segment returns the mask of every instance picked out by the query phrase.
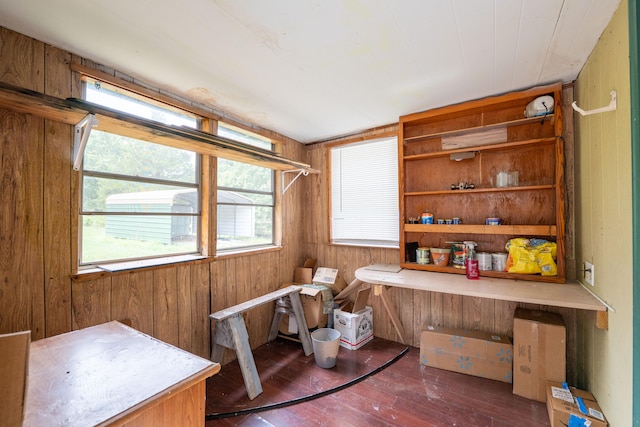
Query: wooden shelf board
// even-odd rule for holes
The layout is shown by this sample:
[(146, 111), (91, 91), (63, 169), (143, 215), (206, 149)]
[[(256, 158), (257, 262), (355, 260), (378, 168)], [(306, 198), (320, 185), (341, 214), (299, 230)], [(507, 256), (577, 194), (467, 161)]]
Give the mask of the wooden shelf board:
[(560, 283), (551, 283), (542, 281), (542, 276), (528, 276), (525, 281), (520, 279), (489, 277), (483, 276), (478, 280), (468, 280), (464, 274), (464, 270), (459, 270), (460, 274), (453, 274), (442, 272), (403, 269), (396, 273), (372, 270), (363, 267), (356, 270), (355, 274), (356, 278), (366, 283), (459, 295), (534, 304), (599, 311), (606, 311), (607, 307), (599, 301), (578, 282)]
[(549, 190), (553, 190), (555, 185), (549, 184), (547, 185), (535, 185), (511, 187), (498, 187), (480, 188), (461, 190), (440, 190), (430, 191), (408, 192), (403, 193), (405, 197), (439, 195), (464, 195), (478, 193), (494, 193), (503, 192), (526, 191)]
[(508, 235), (523, 235), (546, 236), (556, 236), (556, 225), (497, 225), (465, 224), (452, 225), (430, 224), (404, 224), (404, 232), (431, 233), (466, 234)]
[(454, 136), (463, 135), (479, 131), (511, 126), (520, 125), (536, 122), (549, 121), (554, 119), (554, 114), (549, 114), (543, 118), (542, 116), (517, 119), (504, 122), (495, 123), (466, 128), (461, 130), (459, 129), (448, 131), (444, 131), (431, 134), (404, 138), (405, 142), (409, 143), (421, 140), (446, 136)]
[(407, 155), (402, 158), (406, 161), (413, 161), (432, 158), (442, 157), (446, 157), (452, 154), (471, 151), (476, 152), (501, 150), (502, 149), (520, 147), (530, 145), (535, 145), (552, 143), (556, 141), (556, 137), (549, 137), (547, 138), (543, 138), (508, 142), (498, 143), (480, 146), (474, 146), (450, 150), (435, 151), (426, 153)]

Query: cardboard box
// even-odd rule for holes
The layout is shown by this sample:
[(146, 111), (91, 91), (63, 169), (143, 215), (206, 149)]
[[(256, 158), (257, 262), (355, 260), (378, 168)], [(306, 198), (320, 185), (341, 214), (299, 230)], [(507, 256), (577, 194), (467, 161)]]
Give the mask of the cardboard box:
[[(329, 310), (324, 309), (325, 296), (331, 297), (331, 292), (326, 286), (297, 284), (303, 287), (300, 293), (300, 298), (304, 313), (305, 319), (308, 329), (313, 329), (326, 327), (328, 320), (328, 316)], [(279, 327), (279, 332), (286, 335), (298, 333), (298, 325), (293, 324), (290, 320), (291, 315), (283, 315)], [(284, 283), (281, 288), (287, 287), (296, 283)], [(331, 302), (332, 298), (326, 299)]]
[(566, 377), (566, 330), (562, 317), (555, 313), (517, 308), (514, 315), (514, 359), (513, 392), (524, 397), (542, 402), (546, 402), (546, 387), (547, 381), (564, 382)]
[(346, 284), (342, 276), (337, 269), (328, 268), (324, 267), (319, 267), (313, 277), (313, 284), (318, 285), (322, 285), (326, 286), (331, 289), (334, 295), (336, 295), (346, 287)]
[(341, 332), (340, 346), (352, 350), (358, 349), (373, 339), (373, 317), (372, 308), (366, 305), (371, 289), (367, 288), (359, 291), (354, 303), (349, 303), (339, 309), (334, 309), (333, 319), (335, 329)]
[(313, 259), (306, 259), (302, 267), (296, 267), (294, 271), (294, 277), (293, 282), (297, 284), (311, 284), (314, 276), (317, 262), (317, 260)]
[(549, 381), (547, 384), (546, 396), (547, 406), (551, 427), (563, 427), (570, 425), (569, 420), (570, 417), (575, 417), (584, 422), (579, 425), (588, 425), (591, 427), (607, 427), (608, 423), (594, 397), (591, 393), (571, 387), (565, 388), (562, 383)]
[(500, 381), (510, 383), (512, 382), (512, 370), (513, 346), (508, 336), (453, 328), (430, 326), (422, 331), (420, 339), (420, 361), (423, 365)]

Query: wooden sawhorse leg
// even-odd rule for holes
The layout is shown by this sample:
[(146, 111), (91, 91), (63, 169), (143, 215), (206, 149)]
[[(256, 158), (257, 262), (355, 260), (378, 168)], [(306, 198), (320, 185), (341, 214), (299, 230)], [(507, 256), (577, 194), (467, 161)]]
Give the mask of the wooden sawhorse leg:
[(249, 399), (252, 400), (263, 392), (255, 363), (249, 343), (248, 335), (244, 320), (241, 314), (237, 314), (221, 321), (216, 325), (211, 360), (215, 362), (220, 362), (222, 358), (225, 347), (235, 350), (241, 370)]

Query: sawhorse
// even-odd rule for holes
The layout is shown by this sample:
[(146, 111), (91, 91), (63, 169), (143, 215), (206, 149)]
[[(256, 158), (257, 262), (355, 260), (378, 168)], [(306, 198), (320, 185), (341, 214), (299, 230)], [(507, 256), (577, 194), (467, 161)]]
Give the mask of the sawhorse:
[[(298, 327), (299, 336), (305, 355), (308, 356), (314, 353), (299, 294), (302, 288), (298, 286), (290, 286), (211, 314), (210, 318), (216, 321), (211, 357), (212, 361), (220, 363), (224, 353), (224, 348), (235, 350), (242, 373), (249, 399), (252, 400), (262, 393), (262, 388), (248, 338), (248, 334), (242, 313), (248, 310), (281, 298), (289, 298)], [(269, 334), (269, 341), (275, 338), (275, 334)]]

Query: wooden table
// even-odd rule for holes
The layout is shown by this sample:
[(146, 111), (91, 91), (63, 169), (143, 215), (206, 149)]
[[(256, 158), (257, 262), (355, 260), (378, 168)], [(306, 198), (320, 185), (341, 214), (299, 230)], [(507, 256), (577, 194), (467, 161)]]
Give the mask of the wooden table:
[(24, 426), (175, 426), (204, 426), (206, 387), (206, 379), (220, 370), (220, 365), (167, 344), (120, 323), (115, 321), (37, 341), (31, 344), (27, 399)]
[(598, 315), (598, 326), (606, 328), (607, 306), (598, 299), (578, 282), (562, 284), (486, 277), (482, 277), (478, 280), (469, 280), (463, 275), (416, 270), (402, 269), (397, 265), (375, 264), (355, 270), (356, 279), (335, 298), (344, 298), (354, 291), (363, 283), (371, 283), (374, 288), (374, 295), (380, 296), (402, 343), (406, 343), (404, 328), (388, 295), (387, 287), (396, 287), (493, 299), (572, 308), (597, 311)]

